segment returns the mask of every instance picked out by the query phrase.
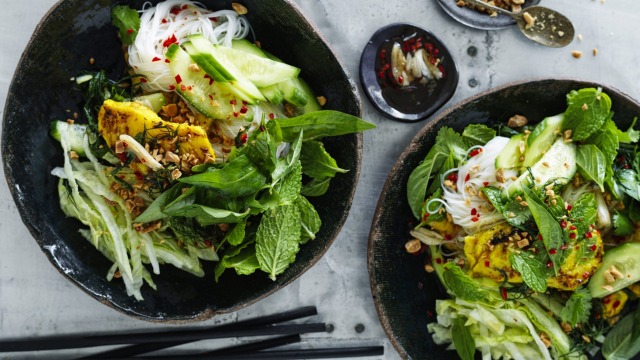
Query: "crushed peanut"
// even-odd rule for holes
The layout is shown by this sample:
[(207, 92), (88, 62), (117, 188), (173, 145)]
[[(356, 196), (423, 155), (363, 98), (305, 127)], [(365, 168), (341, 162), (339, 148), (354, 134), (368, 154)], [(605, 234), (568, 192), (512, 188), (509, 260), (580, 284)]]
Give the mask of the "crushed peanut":
[(248, 11), (246, 7), (239, 3), (235, 3), (235, 1), (232, 5), (233, 10), (240, 15), (244, 15), (248, 13)]
[(571, 54), (574, 58), (579, 59), (582, 57), (582, 51), (572, 51)]
[(422, 246), (422, 244), (419, 239), (414, 239), (409, 241), (405, 244), (405, 248), (408, 253), (413, 254), (414, 254), (421, 250)]

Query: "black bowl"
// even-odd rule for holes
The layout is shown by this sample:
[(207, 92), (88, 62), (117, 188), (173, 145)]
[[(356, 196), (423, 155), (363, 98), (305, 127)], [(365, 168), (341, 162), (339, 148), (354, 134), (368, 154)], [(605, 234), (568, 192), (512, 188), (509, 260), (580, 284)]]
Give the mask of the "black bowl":
[[(168, 266), (161, 267), (161, 275), (154, 276), (158, 291), (143, 287), (144, 301), (137, 301), (127, 295), (121, 282), (104, 279), (111, 264), (77, 232), (81, 225), (77, 220), (65, 218), (59, 207), (56, 178), (50, 174), (52, 168), (61, 165), (63, 160), (59, 144), (49, 136), (49, 123), (55, 119), (68, 119), (74, 111), (80, 113), (80, 99), (70, 91), (70, 79), (81, 70), (104, 68), (112, 78), (119, 78), (124, 68), (120, 42), (110, 22), (110, 7), (123, 1), (92, 0), (63, 0), (56, 4), (39, 24), (17, 68), (7, 97), (2, 134), (2, 152), (7, 181), (24, 223), (54, 266), (65, 276), (94, 298), (126, 314), (147, 320), (162, 321), (185, 321), (206, 319), (218, 313), (231, 312), (248, 305), (286, 286), (316, 263), (328, 249), (344, 223), (353, 198), (360, 170), (362, 135), (352, 135), (326, 139), (325, 144), (340, 166), (351, 170), (334, 178), (329, 193), (313, 201), (323, 221), (323, 225), (315, 240), (301, 247), (295, 263), (274, 282), (263, 274), (239, 277), (232, 270), (224, 274), (216, 285), (213, 275), (214, 262), (205, 265), (206, 277), (198, 278)], [(338, 110), (357, 116), (361, 115), (361, 102), (354, 83), (316, 28), (309, 23), (296, 5), (290, 0), (249, 0), (243, 2), (250, 12), (246, 15), (263, 47), (286, 61), (302, 69), (301, 74), (317, 92), (327, 98), (327, 109)], [(231, 1), (203, 0), (204, 5), (212, 9), (231, 9)], [(143, 0), (128, 1), (132, 7), (141, 8)], [(95, 64), (90, 66), (90, 58), (95, 59)]]
[[(446, 46), (432, 33), (415, 25), (404, 23), (399, 23), (386, 26), (378, 30), (369, 40), (362, 53), (360, 61), (360, 79), (362, 87), (367, 97), (377, 110), (390, 119), (405, 122), (417, 122), (426, 119), (444, 105), (455, 93), (459, 79), (459, 74), (452, 56)], [(425, 43), (431, 43), (439, 52), (439, 56), (442, 60), (441, 64), (444, 76), (436, 82), (434, 87), (419, 86), (412, 87), (408, 90), (399, 90), (394, 86), (390, 86), (385, 82), (381, 83), (378, 73), (382, 66), (380, 56), (381, 49), (390, 49), (394, 39), (405, 38), (410, 36), (415, 38), (421, 37)]]
[(444, 125), (460, 131), (469, 124), (497, 121), (505, 122), (515, 114), (525, 115), (530, 121), (539, 121), (548, 116), (564, 112), (566, 108), (566, 95), (572, 90), (587, 87), (601, 87), (612, 99), (616, 122), (620, 128), (627, 129), (632, 119), (640, 114), (640, 104), (614, 88), (586, 81), (565, 79), (561, 80), (544, 79), (509, 84), (487, 91), (466, 100), (443, 112), (421, 129), (401, 155), (386, 180), (373, 220), (370, 234), (368, 252), (368, 265), (371, 287), (377, 311), (383, 327), (389, 339), (402, 357), (413, 359), (458, 359), (456, 351), (446, 351), (444, 346), (436, 346), (427, 330), (427, 324), (435, 321), (435, 300), (449, 297), (434, 274), (429, 274), (424, 270), (425, 258), (408, 254), (403, 245), (410, 239), (409, 231), (416, 224), (406, 199), (407, 181), (412, 170), (423, 160), (433, 144), (438, 130)]
[[(457, 0), (438, 0), (438, 2), (445, 12), (449, 14), (454, 19), (461, 23), (470, 27), (485, 30), (496, 30), (506, 28), (516, 24), (516, 21), (512, 18), (503, 14), (498, 14), (497, 16), (493, 17), (486, 13), (480, 12), (467, 7), (461, 7), (457, 5)], [(523, 8), (530, 6), (537, 5), (541, 0), (526, 0)]]

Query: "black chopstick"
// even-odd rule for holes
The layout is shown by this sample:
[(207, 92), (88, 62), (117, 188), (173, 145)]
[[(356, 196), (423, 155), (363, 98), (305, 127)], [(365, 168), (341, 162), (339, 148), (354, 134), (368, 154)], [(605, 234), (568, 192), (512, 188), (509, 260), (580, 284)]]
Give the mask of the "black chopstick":
[(285, 321), (291, 317), (297, 318), (306, 316), (311, 313), (316, 314), (315, 308), (303, 308), (297, 310), (238, 322), (221, 326), (198, 329), (179, 331), (145, 332), (137, 333), (88, 336), (63, 336), (24, 340), (8, 340), (0, 341), (0, 352), (13, 352), (47, 350), (54, 350), (125, 344), (166, 343), (184, 343), (206, 339), (291, 334), (318, 332), (326, 331), (326, 324), (301, 324), (268, 326), (268, 324)]
[[(384, 356), (384, 346), (365, 346), (363, 347), (322, 348), (308, 349), (278, 350), (265, 351), (247, 352), (235, 354), (221, 354), (217, 355), (201, 354), (186, 355), (166, 356), (154, 356), (153, 359), (172, 360), (188, 360), (199, 359), (222, 360), (234, 360), (245, 359), (249, 360), (258, 359), (262, 360), (279, 359), (327, 359), (336, 358), (359, 357)], [(148, 359), (152, 357), (142, 357), (139, 359)]]

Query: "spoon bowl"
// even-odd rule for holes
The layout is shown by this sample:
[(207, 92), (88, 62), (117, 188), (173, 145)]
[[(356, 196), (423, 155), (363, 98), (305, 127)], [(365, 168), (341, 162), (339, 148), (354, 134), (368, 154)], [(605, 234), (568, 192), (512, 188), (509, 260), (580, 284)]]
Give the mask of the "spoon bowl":
[(509, 16), (515, 20), (521, 32), (528, 38), (542, 45), (557, 48), (566, 46), (572, 42), (575, 35), (575, 30), (571, 21), (564, 15), (552, 9), (540, 6), (532, 6), (528, 7), (521, 12), (515, 13), (479, 0), (463, 0), (469, 3), (484, 7)]

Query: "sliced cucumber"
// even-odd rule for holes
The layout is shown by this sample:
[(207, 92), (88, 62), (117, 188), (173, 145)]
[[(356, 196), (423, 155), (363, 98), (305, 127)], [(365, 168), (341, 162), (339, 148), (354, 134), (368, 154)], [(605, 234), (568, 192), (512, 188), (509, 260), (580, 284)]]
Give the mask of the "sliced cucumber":
[(231, 48), (221, 46), (216, 49), (237, 67), (241, 74), (243, 75), (258, 87), (263, 87), (268, 86), (298, 77), (300, 69), (284, 63), (278, 62), (243, 51)]
[(309, 100), (300, 83), (299, 79), (295, 78), (266, 87), (260, 89), (268, 100), (277, 105), (283, 100), (287, 101), (297, 107), (304, 107)]
[[(604, 253), (602, 264), (589, 280), (588, 287), (592, 297), (599, 298), (620, 290), (636, 282), (640, 281), (640, 243), (627, 243), (609, 250)], [(618, 278), (612, 283), (608, 283), (605, 277), (604, 272), (612, 270), (612, 266), (622, 274), (622, 278)]]
[(298, 85), (300, 90), (304, 93), (308, 100), (305, 105), (298, 109), (299, 114), (305, 114), (310, 112), (322, 110), (322, 107), (318, 101), (317, 97), (315, 93), (311, 87), (301, 78), (297, 78)]
[(60, 141), (64, 133), (66, 142), (69, 144), (70, 150), (75, 151), (78, 155), (82, 156), (86, 155), (84, 150), (83, 143), (87, 128), (87, 125), (75, 124), (70, 124), (65, 121), (51, 121), (50, 133), (54, 139)]
[(201, 113), (210, 118), (217, 119), (232, 119), (241, 116), (240, 110), (242, 106), (240, 99), (236, 99), (233, 95), (222, 88), (219, 83), (212, 81), (210, 77), (205, 77), (205, 72), (196, 67), (190, 66), (194, 63), (192, 59), (178, 44), (172, 44), (168, 49), (165, 55), (170, 61), (170, 66), (173, 76), (180, 80), (175, 86), (175, 90), (194, 108)]
[(563, 139), (558, 139), (553, 144), (549, 150), (527, 171), (526, 170), (512, 183), (504, 189), (504, 196), (511, 198), (522, 192), (523, 186), (531, 186), (531, 174), (534, 179), (534, 188), (539, 189), (550, 181), (554, 180), (562, 184), (568, 183), (573, 177), (577, 171), (576, 158), (577, 151), (575, 143), (565, 143)]
[(553, 144), (561, 129), (564, 116), (565, 115), (562, 114), (546, 118), (536, 126), (527, 139), (527, 146), (528, 148), (526, 152), (523, 167), (529, 167), (536, 163)]
[(155, 93), (147, 95), (132, 98), (134, 99), (132, 100), (148, 107), (157, 113), (162, 110), (162, 107), (167, 105), (165, 97), (162, 93)]
[[(212, 44), (207, 38), (199, 34), (188, 37), (190, 42), (183, 45), (185, 49), (198, 66), (216, 81), (223, 83), (228, 86), (230, 91), (235, 92), (237, 96), (246, 101), (251, 103), (265, 99), (254, 83), (247, 78), (238, 67), (236, 63), (237, 59), (229, 58), (227, 48)], [(241, 52), (239, 54), (246, 54)]]
[(232, 41), (232, 48), (238, 50), (246, 52), (263, 58), (268, 58), (267, 54), (260, 48), (256, 45), (245, 39), (237, 39)]
[[(523, 166), (523, 162), (520, 161), (521, 157), (525, 154), (526, 150), (526, 141), (522, 139), (524, 138), (524, 134), (513, 135), (509, 141), (502, 152), (498, 156), (495, 162), (495, 166), (497, 169), (504, 168), (518, 168)], [(520, 151), (523, 144), (525, 148), (525, 153)]]

